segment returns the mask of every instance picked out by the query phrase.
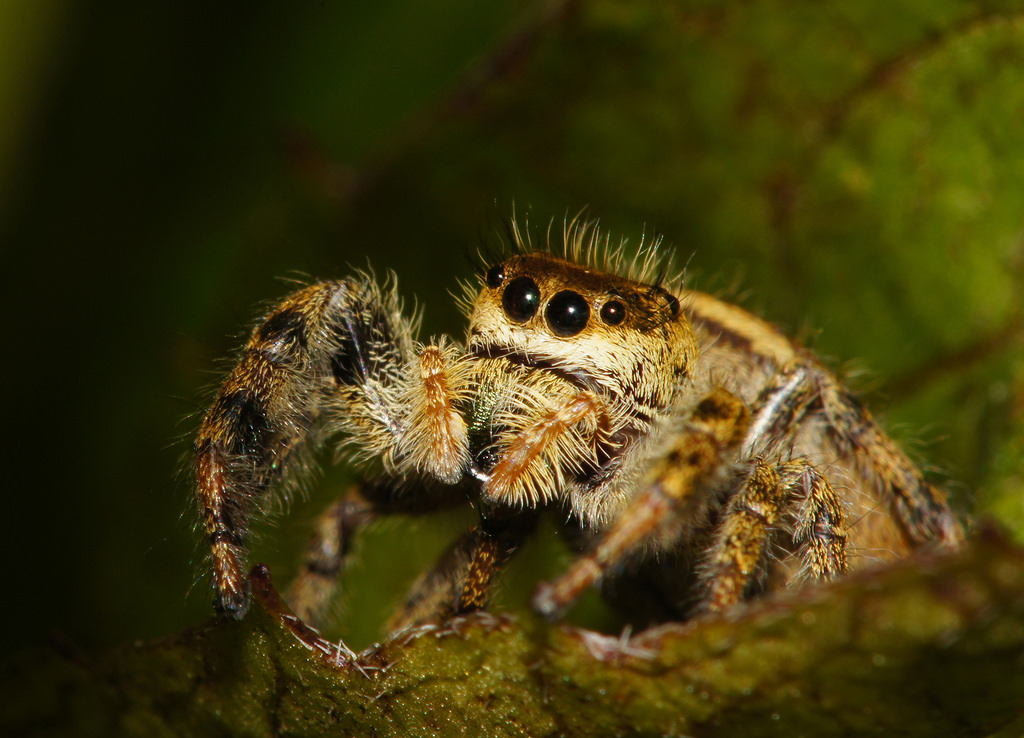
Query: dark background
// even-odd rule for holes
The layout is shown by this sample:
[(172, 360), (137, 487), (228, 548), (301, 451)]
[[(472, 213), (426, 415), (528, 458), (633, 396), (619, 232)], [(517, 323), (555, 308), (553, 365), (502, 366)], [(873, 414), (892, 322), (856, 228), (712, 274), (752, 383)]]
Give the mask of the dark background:
[[(403, 295), (427, 306), (423, 335), (463, 331), (451, 294), (472, 272), (471, 255), (514, 209), (538, 234), (585, 206), (616, 239), (664, 235), (697, 287), (729, 294), (807, 341), (852, 379), (924, 463), (949, 478), (958, 506), (990, 512), (1021, 529), (1024, 404), (1020, 288), (1024, 257), (1024, 42), (1020, 3), (869, 2), (842, 9), (811, 3), (502, 2), (486, 4), (396, 0), (361, 7), (339, 3), (11, 3), (0, 9), (0, 251), (3, 255), (5, 472), (1, 548), (5, 596), (1, 652), (41, 645), (53, 632), (88, 651), (176, 630), (209, 614), (208, 586), (201, 574), (187, 475), (177, 474), (204, 400), (261, 306), (289, 292), (288, 277), (340, 277), (350, 266), (397, 270)], [(468, 519), (467, 515), (387, 524), (371, 534), (336, 629), (357, 647), (380, 635), (378, 621), (409, 580)], [(342, 472), (330, 475), (276, 527), (262, 526), (258, 554), (284, 582), (318, 510), (344, 487)], [(542, 540), (525, 552), (502, 604), (517, 608), (529, 583), (558, 564), (558, 546)]]

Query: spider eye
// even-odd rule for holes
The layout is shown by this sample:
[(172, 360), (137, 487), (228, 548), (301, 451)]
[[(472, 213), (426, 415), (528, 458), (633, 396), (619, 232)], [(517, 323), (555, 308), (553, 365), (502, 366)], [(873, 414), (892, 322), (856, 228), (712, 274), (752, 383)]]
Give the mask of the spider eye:
[(584, 329), (589, 319), (590, 310), (587, 301), (579, 294), (572, 291), (567, 290), (557, 293), (549, 302), (546, 309), (546, 318), (554, 333), (559, 336), (566, 337), (576, 335)]
[(616, 326), (622, 323), (625, 318), (626, 312), (625, 306), (621, 301), (613, 299), (605, 302), (601, 309), (600, 314), (602, 320), (607, 324), (612, 326)]
[(491, 288), (497, 288), (503, 283), (505, 276), (504, 266), (500, 264), (490, 267), (486, 273), (485, 278), (486, 284)]
[(667, 293), (667, 298), (669, 306), (670, 311), (673, 318), (677, 317), (679, 315), (681, 308), (679, 301), (675, 296), (670, 293)]
[(523, 276), (512, 280), (504, 290), (502, 298), (502, 303), (505, 313), (515, 322), (525, 322), (534, 316), (538, 311), (540, 302), (540, 292), (536, 283), (532, 278)]

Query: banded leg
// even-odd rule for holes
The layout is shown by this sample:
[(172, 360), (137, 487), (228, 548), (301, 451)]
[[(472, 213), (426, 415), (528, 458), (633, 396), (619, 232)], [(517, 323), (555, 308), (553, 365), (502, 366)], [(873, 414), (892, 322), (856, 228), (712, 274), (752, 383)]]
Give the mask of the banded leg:
[(196, 497), (211, 548), (216, 607), (240, 619), (246, 612), (249, 599), (246, 563), (249, 518), (274, 484), (306, 468), (303, 451), (323, 435), (325, 408), (342, 405), (346, 411), (341, 430), (364, 429), (372, 447), (379, 452), (396, 446), (403, 431), (403, 406), (387, 388), (398, 382), (412, 354), (413, 322), (403, 317), (394, 292), (384, 293), (367, 279), (317, 284), (295, 293), (274, 309), (253, 333), (233, 371), (228, 376), (202, 422), (195, 444)]
[(910, 542), (917, 546), (933, 542), (954, 546), (963, 544), (963, 528), (949, 508), (944, 494), (928, 482), (917, 467), (879, 427), (868, 411), (828, 373), (813, 364), (796, 363), (781, 369), (757, 401), (758, 411), (743, 448), (747, 454), (766, 452), (759, 442), (762, 438), (784, 438), (810, 415), (819, 412), (824, 415), (826, 435), (841, 457), (850, 461), (860, 477), (872, 487), (877, 498), (889, 506)]
[(332, 504), (318, 519), (313, 535), (304, 555), (301, 569), (289, 587), (285, 600), (297, 616), (305, 622), (315, 627), (322, 625), (336, 594), (339, 578), (358, 532), (376, 520), (378, 516), (372, 505), (359, 493), (358, 487), (354, 487), (347, 496)]
[(713, 544), (699, 573), (699, 587), (702, 591), (700, 610), (707, 612), (721, 612), (739, 602), (761, 571), (771, 537), (783, 516), (792, 508), (797, 518), (793, 538), (806, 571), (813, 579), (828, 579), (847, 570), (845, 520), (841, 500), (824, 475), (804, 460), (796, 460), (772, 466), (759, 458), (738, 493), (729, 500)]
[(395, 515), (418, 516), (436, 513), (465, 503), (465, 493), (458, 487), (422, 484), (408, 490), (385, 478), (353, 485), (346, 495), (326, 509), (319, 518), (303, 558), (300, 570), (291, 584), (285, 599), (295, 614), (312, 626), (322, 625), (338, 590), (340, 577), (360, 531), (382, 517)]
[[(485, 494), (488, 499), (507, 505), (535, 507), (546, 502), (557, 494), (564, 485), (563, 459), (573, 459), (577, 454), (585, 453), (596, 445), (598, 430), (604, 417), (605, 406), (602, 400), (592, 392), (582, 390), (563, 406), (548, 412), (516, 436), (514, 441), (502, 451), (501, 456), (489, 472)], [(576, 436), (577, 443), (565, 440), (573, 437), (573, 429), (580, 424), (588, 426), (585, 439)], [(567, 445), (572, 453), (565, 452)]]
[(388, 620), (386, 627), (388, 632), (393, 632), (417, 625), (442, 622), (457, 613), (462, 588), (475, 559), (480, 555), (488, 557), (491, 549), (490, 540), (481, 536), (478, 528), (474, 527), (466, 531), (444, 552), (431, 569), (420, 575), (411, 588), (405, 599)]
[(945, 495), (926, 480), (920, 470), (878, 426), (870, 414), (850, 393), (844, 390), (829, 377), (820, 388), (822, 406), (828, 421), (828, 434), (837, 451), (852, 462), (861, 477), (874, 487), (879, 499), (892, 506), (895, 516), (912, 542), (917, 545), (935, 542), (950, 546), (963, 545), (964, 529), (949, 507)]
[(841, 496), (818, 468), (801, 459), (796, 459), (780, 467), (784, 486), (791, 490), (790, 501), (795, 493), (798, 503), (795, 510), (796, 522), (793, 531), (793, 541), (798, 547), (797, 554), (804, 567), (805, 576), (818, 580), (828, 580), (846, 572), (848, 568), (848, 526)]
[(521, 513), (506, 521), (487, 520), (465, 532), (440, 558), (433, 568), (421, 576), (414, 585), (402, 606), (389, 619), (388, 630), (392, 632), (414, 625), (443, 622), (453, 616), (485, 609), (488, 602), (491, 584), (535, 526), (537, 516)]
[(630, 505), (590, 552), (578, 558), (562, 576), (539, 587), (533, 598), (533, 609), (549, 619), (557, 618), (590, 587), (598, 582), (608, 570), (651, 541), (659, 539), (681, 540), (687, 537), (705, 521), (711, 497), (700, 493), (714, 482), (714, 476), (728, 467), (726, 459), (744, 437), (749, 419), (746, 408), (740, 399), (723, 389), (715, 389), (697, 406), (688, 428), (681, 433), (670, 452), (646, 478), (644, 492)]

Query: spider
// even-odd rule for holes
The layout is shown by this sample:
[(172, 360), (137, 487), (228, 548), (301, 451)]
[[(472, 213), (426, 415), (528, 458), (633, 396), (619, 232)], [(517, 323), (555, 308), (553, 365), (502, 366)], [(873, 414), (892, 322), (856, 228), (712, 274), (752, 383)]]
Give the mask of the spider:
[(485, 608), (493, 580), (545, 513), (552, 513), (561, 533), (579, 554), (563, 574), (537, 588), (531, 605), (547, 618), (557, 618), (592, 585), (643, 623), (723, 611), (751, 597), (802, 580), (829, 580), (857, 566), (902, 556), (925, 545), (959, 545), (964, 531), (945, 500), (851, 394), (812, 354), (740, 307), (683, 287), (680, 274), (669, 278), (660, 243), (643, 244), (633, 259), (587, 222), (567, 221), (560, 242), (535, 250), (525, 229), (512, 221), (505, 255), (485, 266), (462, 300), (470, 322), (464, 345), (445, 337), (428, 344), (417, 343), (418, 316), (405, 315), (392, 280), (382, 287), (367, 273), (304, 287), (270, 310), (249, 340), (201, 423), (195, 443), (197, 500), (211, 553), (215, 607), (240, 619), (248, 610), (247, 525), (272, 490), (300, 479), (311, 466), (311, 451), (332, 438), (364, 467), (367, 478), (325, 512), (287, 599), (298, 616), (316, 624), (326, 612), (353, 539), (360, 529), (384, 514), (422, 514), (472, 501), (479, 519), (416, 584), (390, 623), (395, 629)]

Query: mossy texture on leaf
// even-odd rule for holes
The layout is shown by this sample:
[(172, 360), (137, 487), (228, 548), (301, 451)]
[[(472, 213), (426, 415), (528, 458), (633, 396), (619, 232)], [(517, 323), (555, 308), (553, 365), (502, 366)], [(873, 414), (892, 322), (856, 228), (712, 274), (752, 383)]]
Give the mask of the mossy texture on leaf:
[(792, 592), (751, 606), (729, 617), (661, 627), (631, 636), (611, 637), (567, 626), (551, 626), (527, 617), (471, 616), (443, 626), (402, 633), (358, 655), (321, 638), (286, 613), (266, 579), (256, 582), (265, 592), (244, 622), (216, 620), (173, 637), (123, 647), (91, 665), (48, 654), (30, 664), (10, 664), (0, 676), (6, 693), (27, 687), (28, 699), (7, 702), (0, 715), (3, 734), (106, 735), (569, 735), (964, 735), (990, 735), (1024, 716), (1024, 553), (988, 528), (964, 553), (923, 555), (829, 585)]

